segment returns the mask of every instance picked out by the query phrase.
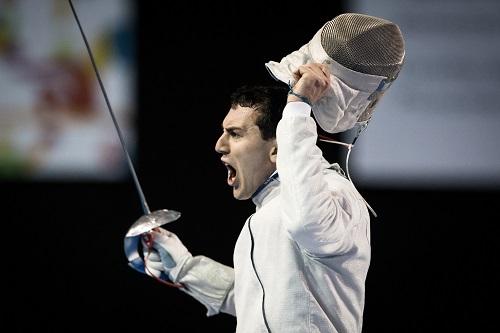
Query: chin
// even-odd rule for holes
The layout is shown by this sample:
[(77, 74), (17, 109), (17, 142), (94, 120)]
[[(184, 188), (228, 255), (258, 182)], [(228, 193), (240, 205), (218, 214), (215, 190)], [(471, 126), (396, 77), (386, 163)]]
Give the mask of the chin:
[(252, 195), (250, 195), (235, 191), (233, 191), (233, 197), (237, 200), (246, 200), (252, 197), (250, 196)]

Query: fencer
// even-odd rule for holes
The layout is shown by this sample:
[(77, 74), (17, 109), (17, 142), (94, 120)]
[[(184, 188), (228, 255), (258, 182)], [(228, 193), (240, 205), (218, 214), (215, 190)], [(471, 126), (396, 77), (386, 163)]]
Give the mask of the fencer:
[(266, 66), (274, 78), (284, 83), (279, 87), (242, 87), (231, 95), (231, 107), (222, 123), (223, 131), (215, 146), (227, 171), (227, 182), (237, 200), (252, 199), (257, 209), (245, 222), (235, 246), (232, 268), (204, 256), (193, 256), (176, 235), (160, 227), (152, 231), (151, 247), (145, 246), (145, 262), (154, 276), (165, 274), (185, 292), (204, 304), (208, 315), (224, 312), (237, 316), (236, 332), (362, 332), (365, 295), (365, 282), (370, 262), (370, 216), (364, 200), (352, 184), (343, 174), (338, 164), (327, 162), (317, 144), (317, 124), (326, 131), (332, 133), (342, 132), (368, 121), (378, 100), (398, 75), (404, 59), (404, 43), (399, 28), (387, 20), (365, 15), (349, 13), (337, 16), (322, 27), (310, 42), (278, 62), (268, 62)]

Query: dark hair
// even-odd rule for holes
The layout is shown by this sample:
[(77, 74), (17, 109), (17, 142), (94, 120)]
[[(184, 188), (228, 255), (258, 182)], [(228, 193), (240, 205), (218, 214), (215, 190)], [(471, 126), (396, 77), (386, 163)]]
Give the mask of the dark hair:
[(259, 114), (255, 123), (260, 128), (261, 137), (265, 140), (276, 138), (276, 128), (278, 123), (281, 118), (282, 111), (286, 104), (288, 88), (284, 86), (272, 85), (274, 86), (243, 86), (234, 91), (230, 97), (231, 108), (234, 108), (238, 106), (245, 107), (249, 107), (255, 109)]

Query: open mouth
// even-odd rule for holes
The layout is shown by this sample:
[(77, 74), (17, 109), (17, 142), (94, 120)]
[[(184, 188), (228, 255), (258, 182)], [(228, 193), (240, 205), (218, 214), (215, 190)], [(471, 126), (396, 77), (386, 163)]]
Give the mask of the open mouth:
[(236, 178), (236, 169), (229, 164), (224, 162), (224, 164), (226, 167), (228, 172), (227, 175), (227, 182), (229, 186), (233, 186), (235, 182)]

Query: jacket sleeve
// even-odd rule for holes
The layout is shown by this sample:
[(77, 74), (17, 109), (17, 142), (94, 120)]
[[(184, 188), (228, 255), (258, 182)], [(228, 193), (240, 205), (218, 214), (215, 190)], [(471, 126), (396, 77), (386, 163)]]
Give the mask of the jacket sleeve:
[(220, 312), (224, 312), (230, 314), (235, 315), (234, 299), (233, 295), (234, 279), (234, 269), (228, 266), (224, 265), (204, 256), (197, 256), (192, 258), (189, 262), (184, 265), (179, 275), (181, 276), (177, 281), (185, 286), (181, 290), (190, 295), (204, 305), (207, 309), (207, 316), (211, 316)]
[(292, 102), (287, 104), (277, 128), (277, 142), (278, 146), (277, 167), (281, 184), (281, 212), (282, 220), (291, 238), (310, 254), (320, 256), (341, 254), (347, 252), (354, 244), (349, 230), (352, 226), (353, 210), (360, 204), (348, 181), (335, 174), (325, 172), (326, 167), (323, 161), (322, 152), (316, 144), (317, 138), (316, 123), (310, 115), (311, 110), (308, 104), (300, 102)]

